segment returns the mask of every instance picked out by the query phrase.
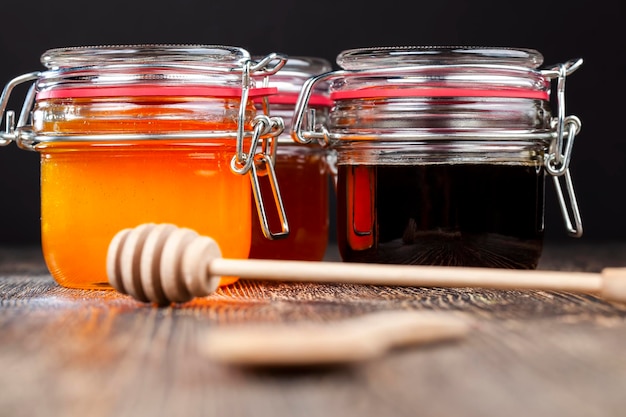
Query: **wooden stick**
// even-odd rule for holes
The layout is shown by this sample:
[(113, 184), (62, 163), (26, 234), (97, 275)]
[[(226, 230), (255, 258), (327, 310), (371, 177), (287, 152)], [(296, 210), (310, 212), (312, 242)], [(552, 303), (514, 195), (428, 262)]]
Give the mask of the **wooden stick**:
[(306, 261), (242, 260), (218, 258), (211, 261), (207, 266), (209, 274), (219, 276), (226, 275), (237, 276), (242, 278), (302, 282), (350, 283), (376, 285), (458, 287), (481, 287), (497, 289), (554, 289), (567, 291), (598, 292), (602, 286), (602, 277), (598, 274), (580, 272), (540, 271), (489, 268), (403, 265), (350, 263), (325, 263)]
[(236, 276), (240, 278), (300, 282), (350, 283), (376, 285), (430, 287), (474, 287), (498, 289), (529, 289), (567, 291), (597, 294), (610, 300), (626, 302), (626, 268), (606, 268), (600, 273), (502, 269), (492, 268), (429, 266), (326, 262), (238, 259), (224, 259), (216, 242), (208, 237), (198, 235), (195, 231), (168, 224), (144, 224), (132, 229), (125, 229), (119, 232), (111, 242), (107, 256), (107, 271), (111, 285), (121, 292), (132, 296), (141, 301), (163, 304), (188, 301), (195, 296), (207, 296), (216, 290), (221, 276)]

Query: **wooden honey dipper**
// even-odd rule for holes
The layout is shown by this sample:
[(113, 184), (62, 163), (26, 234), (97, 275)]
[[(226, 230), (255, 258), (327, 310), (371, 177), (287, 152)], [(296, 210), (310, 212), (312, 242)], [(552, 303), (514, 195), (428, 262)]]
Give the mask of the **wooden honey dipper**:
[(254, 279), (297, 282), (344, 283), (395, 286), (436, 287), (465, 287), (518, 290), (528, 289), (566, 291), (596, 294), (608, 300), (626, 302), (626, 268), (605, 268), (600, 273), (502, 269), (494, 268), (402, 265), (305, 261), (295, 261), (244, 259), (223, 259), (217, 243), (211, 237), (203, 236), (190, 229), (177, 227), (171, 224), (159, 224), (147, 223), (131, 229), (125, 229), (116, 234), (110, 243), (107, 255), (107, 273), (111, 285), (120, 292), (131, 296), (138, 300), (162, 305), (184, 302), (213, 293), (218, 287), (221, 276), (235, 276), (245, 279)]

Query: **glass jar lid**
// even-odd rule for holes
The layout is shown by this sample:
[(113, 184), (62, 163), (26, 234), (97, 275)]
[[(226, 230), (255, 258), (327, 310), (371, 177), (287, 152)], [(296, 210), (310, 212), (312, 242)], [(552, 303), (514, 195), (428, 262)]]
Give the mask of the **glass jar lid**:
[[(48, 70), (41, 73), (36, 83), (37, 99), (55, 98), (134, 96), (166, 95), (236, 97), (241, 95), (242, 75), (246, 63), (252, 61), (249, 53), (244, 48), (215, 45), (139, 44), (141, 45), (116, 45), (72, 47), (51, 49), (42, 54), (41, 61)], [(271, 94), (276, 91), (269, 89), (256, 89), (253, 80), (250, 85), (250, 96)], [(272, 72), (265, 68), (258, 72), (267, 75)]]
[(331, 98), (335, 100), (375, 97), (504, 97), (549, 100), (550, 81), (537, 69), (543, 62), (543, 57), (537, 50), (518, 48), (481, 47), (433, 47), (408, 46), (404, 47), (365, 48), (347, 50), (340, 53), (337, 58), (338, 65), (344, 69), (333, 78), (331, 84)]
[(140, 44), (138, 45), (111, 45), (56, 48), (44, 52), (41, 57), (41, 63), (50, 70), (56, 70), (67, 68), (87, 67), (118, 64), (129, 65), (180, 64), (215, 67), (220, 66), (230, 67), (242, 65), (245, 61), (250, 59), (250, 55), (244, 48), (216, 45), (187, 45), (165, 44)]
[(543, 62), (543, 56), (537, 50), (522, 48), (492, 47), (462, 46), (405, 46), (403, 47), (377, 47), (352, 49), (341, 52), (336, 59), (338, 65), (343, 69), (354, 70), (395, 67), (403, 65), (448, 65), (471, 64), (512, 65), (533, 68), (539, 67)]

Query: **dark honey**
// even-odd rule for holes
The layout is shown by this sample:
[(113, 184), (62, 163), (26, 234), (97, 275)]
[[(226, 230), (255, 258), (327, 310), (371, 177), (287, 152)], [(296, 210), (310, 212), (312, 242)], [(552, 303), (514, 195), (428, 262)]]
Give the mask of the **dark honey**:
[[(328, 204), (329, 182), (327, 171), (326, 152), (320, 148), (303, 145), (287, 145), (281, 144), (278, 148), (275, 171), (290, 229), (289, 236), (269, 241), (263, 234), (258, 217), (254, 200), (252, 202), (252, 242), (249, 257), (259, 259), (277, 259), (319, 261), (324, 257), (328, 241), (329, 220), (328, 215)], [(267, 219), (271, 230), (280, 230), (280, 222), (277, 210), (266, 210)], [(269, 181), (259, 181), (261, 192), (264, 196), (272, 196)]]
[(404, 264), (439, 265), (528, 269), (536, 268), (542, 250), (544, 227), (544, 172), (542, 167), (533, 165), (459, 163), (455, 164), (397, 165), (339, 165), (337, 187), (337, 235), (339, 250), (344, 261)]

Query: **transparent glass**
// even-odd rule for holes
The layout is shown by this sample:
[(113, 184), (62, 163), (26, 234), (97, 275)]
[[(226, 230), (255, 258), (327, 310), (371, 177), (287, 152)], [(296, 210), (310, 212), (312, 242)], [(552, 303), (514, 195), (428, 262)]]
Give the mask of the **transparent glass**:
[(337, 155), (337, 237), (343, 261), (360, 262), (496, 267), (531, 269), (536, 267), (542, 251), (544, 227), (545, 154), (552, 138), (553, 128), (549, 101), (550, 83), (536, 68), (544, 60), (537, 51), (526, 49), (455, 47), (408, 47), (404, 48), (368, 48), (344, 51), (336, 60), (345, 69), (330, 78), (331, 97), (335, 100), (327, 125), (331, 146)]
[[(41, 213), (43, 253), (48, 267), (57, 282), (66, 287), (90, 289), (111, 289), (106, 274), (106, 252), (113, 236), (122, 229), (135, 227), (142, 223), (171, 223), (192, 229), (217, 241), (225, 258), (248, 258), (251, 242), (251, 196), (250, 177), (231, 172), (231, 161), (236, 154), (236, 133), (241, 103), (241, 75), (232, 70), (250, 55), (242, 49), (224, 47), (139, 45), (141, 46), (68, 48), (47, 51), (41, 61), (50, 68), (36, 82), (37, 94), (32, 114), (32, 124), (41, 161)], [(244, 131), (250, 132), (257, 110), (252, 98), (245, 103), (243, 114)], [(223, 277), (221, 286), (235, 281), (237, 277)], [(249, 136), (243, 143), (244, 150), (250, 147)]]
[(337, 56), (336, 61), (341, 68), (348, 70), (356, 70), (378, 68), (391, 68), (400, 66), (449, 65), (477, 64), (486, 63), (493, 65), (511, 65), (520, 67), (537, 68), (543, 63), (543, 55), (536, 50), (527, 48), (486, 47), (482, 46), (402, 46), (400, 47), (373, 47), (353, 49), (343, 51)]
[(136, 71), (138, 65), (145, 65), (154, 68), (156, 64), (191, 64), (209, 69), (220, 67), (231, 69), (250, 59), (250, 54), (244, 49), (236, 47), (219, 45), (201, 45), (191, 44), (187, 45), (167, 44), (141, 44), (137, 45), (102, 45), (55, 48), (44, 52), (41, 57), (41, 63), (50, 70), (89, 68), (98, 67), (111, 69), (116, 65), (123, 69), (133, 65)]

